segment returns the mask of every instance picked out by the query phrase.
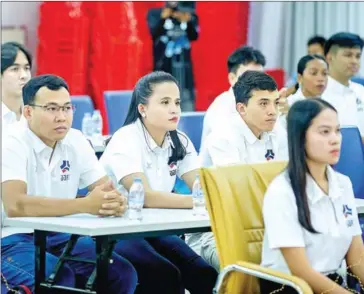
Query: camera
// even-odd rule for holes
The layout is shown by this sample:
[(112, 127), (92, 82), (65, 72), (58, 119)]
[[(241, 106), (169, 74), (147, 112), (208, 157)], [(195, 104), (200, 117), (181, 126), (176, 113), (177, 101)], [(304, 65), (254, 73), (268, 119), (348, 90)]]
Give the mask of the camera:
[(180, 1), (182, 2), (178, 2), (177, 9), (182, 12), (185, 12), (194, 13), (196, 8), (196, 2), (194, 1)]
[(167, 7), (168, 7), (175, 11), (186, 12), (191, 13), (195, 13), (196, 5), (196, 1), (171, 1), (167, 2)]

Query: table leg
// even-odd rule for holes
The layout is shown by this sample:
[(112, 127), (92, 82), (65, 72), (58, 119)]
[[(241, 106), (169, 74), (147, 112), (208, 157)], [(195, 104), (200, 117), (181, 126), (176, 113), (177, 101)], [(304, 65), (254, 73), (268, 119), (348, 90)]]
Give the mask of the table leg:
[(109, 240), (108, 236), (99, 236), (97, 237), (96, 238), (96, 270), (96, 293), (101, 294), (107, 294), (108, 276), (109, 258), (108, 254)]
[(45, 282), (45, 266), (46, 240), (47, 232), (43, 231), (35, 230), (34, 234), (35, 256), (35, 294), (41, 294), (42, 292), (41, 287), (41, 283)]

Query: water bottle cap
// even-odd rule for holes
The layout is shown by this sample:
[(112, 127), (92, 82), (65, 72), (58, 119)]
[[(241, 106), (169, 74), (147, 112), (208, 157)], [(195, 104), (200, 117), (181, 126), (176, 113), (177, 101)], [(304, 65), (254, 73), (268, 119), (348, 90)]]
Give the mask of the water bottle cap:
[(134, 177), (134, 182), (141, 182), (141, 178), (137, 177), (135, 179)]
[(94, 110), (95, 115), (96, 114), (100, 114), (100, 110), (96, 110), (98, 109)]

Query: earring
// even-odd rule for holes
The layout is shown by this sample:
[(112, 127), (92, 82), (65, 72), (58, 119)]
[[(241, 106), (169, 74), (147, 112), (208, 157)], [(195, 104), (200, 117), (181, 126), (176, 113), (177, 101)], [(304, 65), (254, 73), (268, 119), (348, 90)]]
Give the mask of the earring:
[(146, 116), (146, 114), (144, 112), (141, 114), (144, 119)]

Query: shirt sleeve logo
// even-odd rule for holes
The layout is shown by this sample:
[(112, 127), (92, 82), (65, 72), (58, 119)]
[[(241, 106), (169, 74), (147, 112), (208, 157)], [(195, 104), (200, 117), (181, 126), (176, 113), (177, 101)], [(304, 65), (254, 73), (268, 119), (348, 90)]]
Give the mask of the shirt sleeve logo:
[(61, 165), (60, 167), (61, 175), (60, 180), (63, 181), (68, 181), (69, 179), (70, 173), (69, 175), (70, 169), (70, 164), (68, 160), (63, 160)]
[(357, 107), (357, 111), (359, 112), (363, 112), (364, 110), (364, 106), (362, 101), (358, 96), (356, 100)]
[(351, 208), (347, 205), (344, 204), (343, 207), (343, 214), (346, 219), (347, 228), (348, 227), (354, 226), (353, 225), (353, 221), (352, 217), (353, 213), (352, 212), (352, 208)]

